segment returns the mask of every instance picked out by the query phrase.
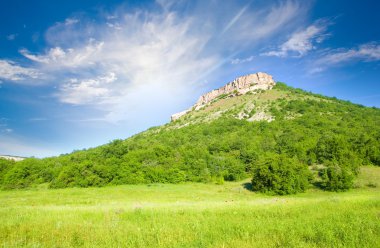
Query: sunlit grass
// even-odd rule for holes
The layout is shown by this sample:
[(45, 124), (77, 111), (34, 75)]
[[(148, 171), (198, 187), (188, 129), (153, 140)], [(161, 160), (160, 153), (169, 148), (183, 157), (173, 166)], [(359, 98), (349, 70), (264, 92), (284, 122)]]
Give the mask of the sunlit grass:
[(324, 192), (311, 188), (307, 193), (283, 197), (266, 196), (248, 191), (243, 186), (243, 182), (220, 185), (202, 184), (156, 185), (132, 185), (100, 188), (48, 190), (43, 187), (31, 190), (13, 191), (0, 191), (0, 244), (4, 247), (229, 247), (380, 247), (380, 187), (367, 186), (369, 181), (377, 180), (380, 172), (379, 168), (366, 166), (357, 183), (357, 188), (348, 192), (340, 193)]

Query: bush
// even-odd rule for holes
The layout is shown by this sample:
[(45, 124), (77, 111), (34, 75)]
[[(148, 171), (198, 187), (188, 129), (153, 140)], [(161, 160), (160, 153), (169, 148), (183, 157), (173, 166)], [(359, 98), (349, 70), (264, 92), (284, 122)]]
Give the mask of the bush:
[(9, 160), (1, 158), (0, 159), (0, 182), (3, 182), (3, 178), (4, 176), (7, 172), (7, 171), (13, 167), (15, 163), (13, 160)]
[(290, 194), (294, 194), (300, 192), (304, 192), (309, 185), (310, 173), (306, 165), (301, 164), (297, 158), (290, 158), (284, 155), (270, 154), (261, 159), (253, 170), (252, 189), (256, 191), (281, 195)]
[(353, 187), (354, 175), (353, 171), (349, 168), (344, 166), (340, 166), (335, 162), (328, 162), (324, 165), (328, 167), (321, 172), (322, 182), (321, 186), (325, 189), (331, 191), (345, 191)]
[(8, 189), (18, 189), (31, 187), (31, 186), (47, 182), (48, 175), (46, 175), (46, 169), (44, 164), (38, 159), (33, 158), (29, 158), (19, 162), (14, 162), (14, 165), (9, 168), (3, 176), (2, 180), (2, 184), (3, 188)]

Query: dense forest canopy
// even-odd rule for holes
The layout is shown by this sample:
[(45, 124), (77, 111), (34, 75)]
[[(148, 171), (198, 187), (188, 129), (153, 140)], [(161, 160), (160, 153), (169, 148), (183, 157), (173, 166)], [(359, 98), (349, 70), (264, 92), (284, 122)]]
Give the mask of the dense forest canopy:
[[(251, 121), (236, 118), (236, 109), (242, 109), (238, 104), (225, 111), (217, 118), (205, 120), (196, 119), (203, 110), (166, 125), (150, 129), (125, 140), (115, 140), (103, 146), (50, 158), (40, 159), (31, 158), (16, 162), (0, 159), (0, 183), (3, 189), (11, 189), (24, 188), (46, 183), (52, 188), (101, 186), (107, 185), (153, 183), (208, 182), (223, 183), (224, 179), (230, 181), (251, 178), (253, 190), (277, 194), (289, 194), (303, 191), (312, 184), (327, 190), (339, 191), (351, 188), (361, 165), (371, 165), (380, 166), (380, 109), (361, 106), (349, 102), (314, 94), (290, 87), (278, 82), (274, 89), (241, 96), (245, 105), (252, 101), (273, 117), (273, 121)], [(246, 115), (253, 115), (256, 110), (252, 110)], [(231, 99), (216, 99), (220, 101), (231, 101)], [(267, 100), (260, 102), (260, 97)]]

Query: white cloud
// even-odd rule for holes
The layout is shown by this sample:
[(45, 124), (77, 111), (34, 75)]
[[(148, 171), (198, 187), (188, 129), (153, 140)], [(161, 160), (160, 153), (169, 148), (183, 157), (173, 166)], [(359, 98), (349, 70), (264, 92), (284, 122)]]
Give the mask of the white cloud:
[(348, 49), (342, 48), (327, 51), (318, 59), (313, 63), (313, 67), (310, 71), (310, 73), (317, 73), (326, 70), (330, 66), (340, 66), (349, 63), (363, 61), (361, 62), (365, 62), (380, 61), (380, 44), (375, 42), (369, 42), (371, 43), (366, 43), (358, 46), (358, 47)]
[(188, 0), (155, 0), (155, 1), (164, 11), (169, 12), (176, 6), (181, 6), (183, 4), (189, 4), (185, 2)]
[(104, 44), (103, 42), (95, 42), (92, 38), (85, 46), (78, 49), (70, 48), (64, 50), (63, 48), (59, 47), (50, 48), (45, 54), (40, 55), (36, 55), (32, 54), (26, 49), (21, 49), (20, 53), (27, 58), (35, 62), (46, 64), (46, 67), (53, 68), (62, 69), (62, 67), (79, 67), (88, 66), (92, 65), (95, 58), (101, 50)]
[(64, 84), (60, 87), (60, 91), (58, 95), (60, 100), (65, 103), (76, 104), (76, 105), (83, 104), (100, 104), (110, 96), (112, 87), (108, 87), (107, 85), (117, 80), (115, 73), (111, 72), (109, 74), (92, 79), (84, 79), (80, 80), (76, 79), (71, 79), (69, 83)]
[(0, 60), (0, 78), (6, 80), (17, 81), (19, 82), (28, 79), (36, 79), (40, 77), (42, 75), (38, 70), (30, 68), (22, 67), (11, 61), (5, 60)]
[(113, 28), (117, 30), (121, 30), (122, 28), (119, 23), (116, 22), (116, 23), (107, 22), (107, 26), (111, 28)]
[[(213, 12), (218, 13), (224, 17), (216, 21), (220, 24), (213, 27), (217, 35), (219, 31), (219, 35), (227, 45), (232, 46), (231, 49), (235, 49), (244, 50), (248, 45), (252, 48), (275, 35), (279, 35), (288, 30), (288, 28), (295, 24), (306, 14), (307, 6), (299, 1), (287, 1), (283, 1), (278, 4), (269, 4), (265, 7), (257, 7), (260, 5), (248, 4), (243, 7), (235, 8), (237, 6), (230, 6), (231, 2), (226, 2), (226, 4), (219, 4), (224, 6), (223, 11), (218, 7), (212, 6), (207, 9), (213, 9)], [(206, 21), (204, 25), (208, 25)], [(297, 16), (300, 18), (295, 18)]]
[(232, 27), (241, 17), (247, 9), (248, 8), (250, 4), (248, 4), (242, 8), (231, 20), (225, 27), (222, 32), (222, 34), (224, 33)]
[(80, 21), (78, 19), (72, 18), (67, 18), (64, 23), (66, 26), (72, 25), (77, 23)]
[(251, 33), (252, 36), (263, 37), (277, 33), (277, 35), (280, 31), (279, 28), (285, 28), (286, 25), (295, 20), (296, 17), (301, 18), (305, 13), (305, 8), (296, 1), (283, 1), (280, 5), (276, 6), (272, 6), (271, 10), (268, 12), (261, 12), (261, 15), (257, 15), (256, 25), (251, 28), (252, 32), (247, 32), (247, 30), (251, 30), (246, 26), (242, 33), (246, 32), (246, 33)]
[(115, 15), (107, 15), (106, 18), (108, 20), (112, 20), (117, 18), (117, 16)]
[[(296, 18), (305, 14), (305, 8), (297, 1), (284, 1), (280, 4), (271, 5), (258, 9), (248, 5), (242, 7), (234, 2), (221, 3), (216, 1), (201, 1), (193, 8), (184, 13), (175, 9), (183, 3), (181, 1), (163, 0), (159, 2), (163, 9), (130, 11), (121, 9), (107, 14), (101, 23), (83, 18), (70, 18), (55, 24), (46, 31), (45, 37), (48, 48), (41, 54), (21, 48), (20, 53), (34, 64), (30, 70), (40, 71), (49, 76), (48, 78), (57, 88), (56, 96), (60, 102), (77, 105), (86, 105), (102, 111), (108, 121), (133, 120), (144, 114), (145, 118), (153, 118), (159, 113), (170, 113), (181, 109), (183, 104), (196, 97), (203, 81), (212, 78), (211, 73), (230, 63), (232, 58), (245, 49), (256, 45), (282, 32), (286, 32), (294, 23)], [(252, 57), (236, 59), (231, 63), (242, 63), (252, 61)], [(205, 14), (203, 9), (212, 9), (216, 12)]]
[(270, 56), (285, 57), (289, 56), (301, 57), (307, 54), (311, 50), (315, 49), (315, 43), (321, 43), (327, 37), (326, 30), (328, 25), (329, 24), (325, 21), (318, 20), (315, 24), (311, 25), (304, 30), (293, 33), (287, 41), (280, 46), (279, 46), (278, 50), (271, 51), (261, 54), (265, 56)]
[(322, 63), (333, 64), (338, 64), (355, 60), (368, 61), (375, 61), (380, 60), (380, 44), (372, 43), (369, 43), (361, 45), (360, 46), (356, 48), (346, 49), (339, 49), (331, 51), (325, 56), (318, 61), (319, 63), (324, 64)]
[(253, 61), (254, 57), (255, 56), (249, 56), (251, 57), (243, 58), (237, 58), (232, 60), (231, 63), (231, 64), (235, 65), (238, 64), (245, 63)]
[(89, 39), (93, 37), (92, 35), (97, 32), (96, 28), (98, 28), (95, 19), (88, 19), (85, 14), (78, 14), (78, 17), (72, 17), (68, 18), (61, 22), (57, 22), (46, 30), (44, 34), (45, 41), (48, 47), (53, 47), (70, 48), (74, 47), (76, 48), (82, 46), (87, 43)]

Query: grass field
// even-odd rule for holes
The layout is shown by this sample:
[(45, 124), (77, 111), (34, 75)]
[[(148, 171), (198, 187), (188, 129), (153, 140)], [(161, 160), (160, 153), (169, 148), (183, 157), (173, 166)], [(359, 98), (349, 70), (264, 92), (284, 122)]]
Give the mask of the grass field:
[(243, 182), (218, 185), (192, 183), (175, 185), (131, 185), (100, 188), (48, 190), (43, 187), (19, 191), (0, 191), (0, 247), (372, 247), (380, 247), (380, 167), (364, 167), (356, 184), (358, 188), (342, 193), (325, 192), (312, 188), (306, 193), (290, 196), (281, 197), (258, 194), (245, 189)]

